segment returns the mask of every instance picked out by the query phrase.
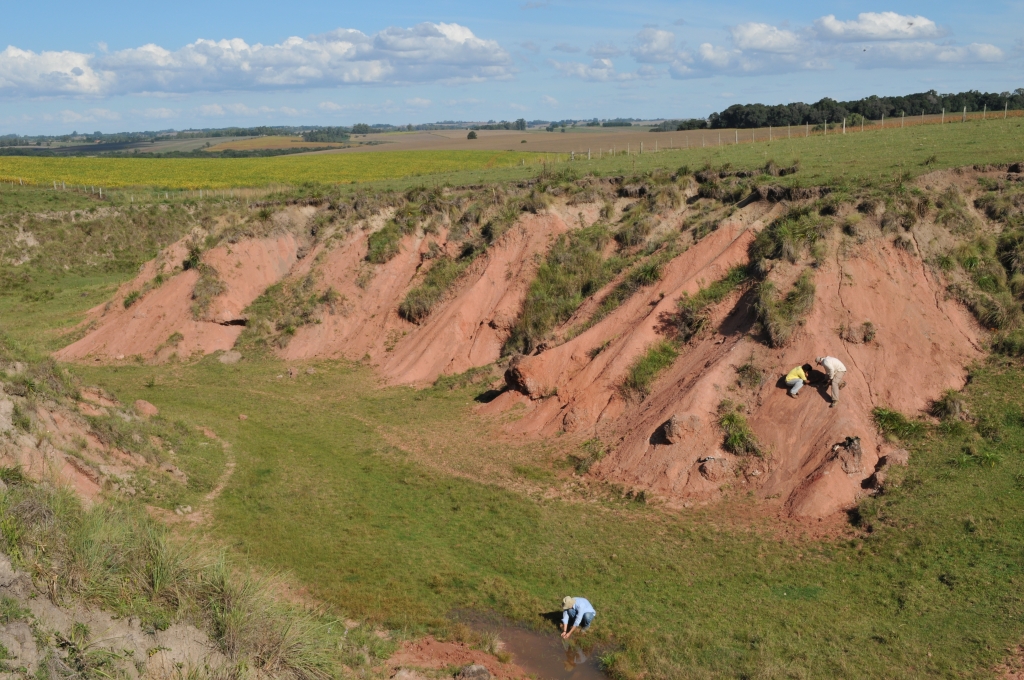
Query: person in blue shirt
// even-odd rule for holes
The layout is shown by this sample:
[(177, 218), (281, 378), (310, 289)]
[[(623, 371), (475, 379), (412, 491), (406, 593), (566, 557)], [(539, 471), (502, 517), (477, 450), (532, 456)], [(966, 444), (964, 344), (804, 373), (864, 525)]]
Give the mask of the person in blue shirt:
[[(561, 627), (562, 631), (561, 635), (562, 639), (568, 639), (574, 631), (579, 629), (588, 630), (596, 614), (595, 610), (589, 601), (581, 597), (574, 597), (566, 596), (563, 600), (563, 610)], [(571, 618), (573, 622), (570, 627), (569, 623)]]

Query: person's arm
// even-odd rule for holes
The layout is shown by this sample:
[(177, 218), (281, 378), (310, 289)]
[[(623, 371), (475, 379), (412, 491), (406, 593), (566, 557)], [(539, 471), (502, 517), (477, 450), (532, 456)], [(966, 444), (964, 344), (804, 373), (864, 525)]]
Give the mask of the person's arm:
[(562, 617), (561, 625), (562, 635), (564, 637), (566, 636), (568, 620), (569, 618), (567, 610), (563, 610)]
[(576, 610), (576, 615), (572, 625), (567, 632), (563, 634), (563, 638), (567, 639), (578, 629), (583, 617), (583, 612), (581, 607)]

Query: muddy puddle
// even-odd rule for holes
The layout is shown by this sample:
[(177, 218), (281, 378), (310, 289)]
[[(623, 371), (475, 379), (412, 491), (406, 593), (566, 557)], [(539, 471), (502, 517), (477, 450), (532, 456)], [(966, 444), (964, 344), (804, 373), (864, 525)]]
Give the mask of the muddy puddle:
[(582, 650), (575, 639), (564, 641), (553, 625), (547, 634), (514, 626), (497, 618), (474, 613), (459, 612), (456, 618), (478, 631), (496, 635), (504, 645), (504, 650), (511, 654), (513, 662), (525, 671), (540, 680), (609, 680), (600, 669), (597, 649)]

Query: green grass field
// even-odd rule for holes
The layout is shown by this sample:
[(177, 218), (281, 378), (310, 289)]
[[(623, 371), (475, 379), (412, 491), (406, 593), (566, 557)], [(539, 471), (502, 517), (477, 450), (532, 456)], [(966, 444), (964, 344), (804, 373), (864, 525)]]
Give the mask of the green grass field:
[[(85, 382), (105, 386), (127, 403), (140, 397), (157, 405), (166, 419), (211, 427), (229, 444), (238, 468), (215, 507), (213, 535), (260, 566), (287, 571), (337, 611), (410, 631), (445, 630), (453, 608), (495, 609), (532, 626), (567, 593), (587, 595), (601, 612), (594, 633), (617, 677), (684, 678), (844, 678), (991, 677), (993, 667), (1024, 638), (1024, 399), (1022, 365), (996, 358), (974, 368), (964, 396), (975, 422), (931, 425), (907, 444), (913, 455), (901, 485), (859, 505), (852, 527), (838, 538), (812, 539), (777, 530), (741, 497), (736, 508), (671, 512), (625, 499), (611, 487), (564, 484), (567, 468), (559, 442), (514, 445), (493, 434), (496, 423), (471, 414), (480, 386), (451, 391), (380, 388), (371, 367), (335, 362), (312, 363), (315, 373), (288, 379), (284, 364), (266, 359), (227, 366), (210, 359), (162, 366), (73, 367)], [(613, 174), (709, 163), (749, 167), (800, 160), (802, 171), (779, 182), (872, 184), (945, 167), (1024, 160), (1024, 127), (1012, 120), (900, 129), (580, 162), (579, 170)], [(37, 356), (68, 342), (67, 329), (129, 273), (124, 269), (61, 272), (55, 267), (31, 271), (27, 281), (0, 291), (0, 328)], [(20, 213), (76, 208), (92, 198), (0, 185), (2, 228), (10, 229)], [(537, 167), (464, 170), (434, 177), (456, 183), (535, 177)], [(204, 489), (215, 480), (221, 454), (204, 459), (197, 443), (182, 463), (194, 466)], [(372, 185), (384, 188), (425, 181), (395, 174)], [(2, 159), (0, 175), (9, 160), (40, 162), (93, 159)], [(165, 160), (103, 159), (127, 165)], [(241, 160), (266, 163), (323, 156)], [(343, 157), (385, 159), (387, 153)]]
[[(212, 427), (233, 444), (239, 467), (217, 507), (215, 534), (261, 564), (293, 572), (318, 597), (349, 612), (412, 630), (441, 625), (451, 608), (492, 608), (535, 626), (566, 592), (583, 592), (600, 607), (600, 637), (620, 649), (619, 671), (649, 669), (657, 677), (982, 677), (1024, 633), (1021, 553), (1024, 549), (1024, 397), (1016, 387), (1024, 375), (1019, 367), (994, 365), (977, 369), (967, 393), (968, 408), (991, 424), (984, 437), (972, 428), (933, 433), (915, 443), (904, 486), (861, 506), (862, 532), (840, 540), (800, 540), (776, 537), (768, 522), (732, 523), (713, 510), (669, 513), (598, 492), (552, 501), (441, 473), (417, 462), (395, 432), (445, 430), (455, 449), (465, 445), (489, 460), (485, 423), (470, 416), (472, 389), (450, 392), (377, 389), (370, 369), (334, 363), (316, 364), (317, 374), (283, 379), (284, 366), (272, 362), (226, 366), (207, 360), (192, 366), (80, 369), (82, 375), (130, 399), (146, 397), (171, 417)], [(511, 474), (551, 468), (544, 449), (524, 447)], [(999, 459), (992, 467), (954, 461), (968, 444), (994, 451)]]
[[(559, 168), (568, 163), (568, 154), (474, 151), (383, 151), (366, 153), (234, 159), (63, 158), (0, 157), (0, 182), (23, 180), (43, 186), (62, 181), (72, 185), (101, 185), (105, 187), (155, 187), (161, 189), (220, 189), (264, 186), (274, 184), (297, 186), (305, 183), (340, 184), (373, 182), (382, 186), (407, 186), (410, 180), (421, 183), (427, 177), (456, 184), (517, 180), (535, 175), (540, 164)], [(840, 181), (872, 183), (903, 173), (913, 176), (930, 170), (974, 164), (1015, 162), (1024, 159), (1024, 121), (1013, 118), (943, 125), (920, 125), (846, 134), (835, 134), (715, 147), (577, 160), (573, 165), (580, 173), (592, 172), (599, 175), (627, 174), (657, 168), (700, 167), (709, 162), (717, 166), (727, 163), (737, 167), (760, 167), (771, 159), (785, 166), (799, 159), (803, 171), (783, 181), (812, 185)]]
[(271, 184), (299, 185), (304, 183), (341, 184), (372, 182), (396, 178), (428, 176), (527, 165), (536, 166), (541, 155), (533, 153), (490, 151), (394, 152), (271, 157), (267, 158), (218, 159), (34, 157), (0, 157), (0, 182), (16, 182), (20, 179), (36, 185), (51, 185), (54, 181), (71, 185), (95, 185), (109, 188), (152, 187), (159, 189), (221, 189), (265, 186)]

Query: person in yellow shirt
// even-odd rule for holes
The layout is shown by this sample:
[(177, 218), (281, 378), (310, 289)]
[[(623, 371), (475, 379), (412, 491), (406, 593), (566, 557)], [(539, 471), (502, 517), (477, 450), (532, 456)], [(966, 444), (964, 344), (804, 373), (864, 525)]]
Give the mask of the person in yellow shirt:
[(790, 397), (797, 398), (800, 390), (804, 384), (809, 382), (808, 374), (813, 370), (811, 364), (806, 364), (793, 368), (786, 376), (786, 385), (790, 388), (788, 393)]

